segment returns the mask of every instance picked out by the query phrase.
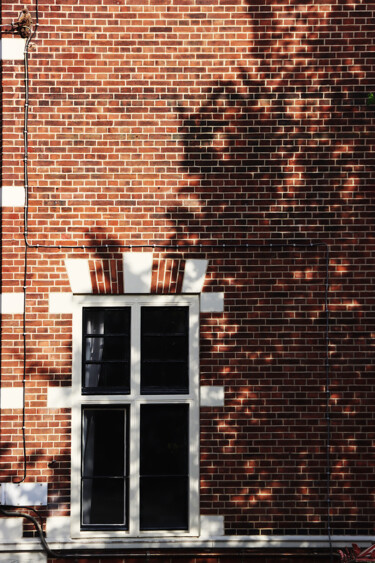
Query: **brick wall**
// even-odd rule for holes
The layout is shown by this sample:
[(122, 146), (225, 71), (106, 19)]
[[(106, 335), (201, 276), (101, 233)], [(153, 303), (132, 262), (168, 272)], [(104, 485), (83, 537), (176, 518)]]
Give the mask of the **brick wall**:
[[(331, 512), (333, 533), (372, 534), (374, 517), (373, 489), (374, 385), (373, 379), (374, 283), (374, 110), (364, 102), (374, 86), (374, 4), (357, 0), (243, 0), (104, 0), (39, 1), (39, 28), (30, 45), (29, 174), (28, 238), (31, 245), (73, 245), (76, 249), (28, 249), (27, 303), (26, 432), (29, 478), (50, 482), (50, 505), (44, 515), (69, 514), (70, 410), (53, 411), (46, 408), (47, 387), (71, 384), (71, 315), (52, 316), (47, 308), (50, 291), (70, 291), (64, 259), (89, 258), (97, 292), (121, 292), (121, 254), (124, 245), (183, 244), (192, 246), (182, 250), (154, 249), (153, 292), (179, 292), (184, 261), (189, 258), (209, 258), (209, 267), (204, 291), (224, 291), (224, 313), (201, 314), (201, 382), (225, 386), (226, 406), (201, 409), (201, 514), (224, 515), (227, 534), (325, 534), (327, 530), (326, 283), (327, 248), (317, 242), (329, 245), (329, 332)], [(3, 61), (3, 187), (23, 186), (23, 61)], [(23, 208), (3, 208), (2, 292), (22, 292), (24, 270)], [(22, 315), (2, 315), (2, 386), (20, 386), (23, 375)], [(2, 411), (2, 449), (0, 464), (4, 481), (22, 476), (22, 411)], [(3, 0), (2, 22), (14, 20), (20, 8), (16, 3)]]

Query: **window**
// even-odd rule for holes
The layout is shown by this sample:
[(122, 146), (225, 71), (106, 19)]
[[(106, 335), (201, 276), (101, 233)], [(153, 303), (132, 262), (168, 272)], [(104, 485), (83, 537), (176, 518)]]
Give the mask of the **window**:
[(84, 393), (91, 393), (95, 394), (107, 392), (129, 393), (130, 387), (130, 307), (103, 308), (93, 307), (83, 309), (83, 341), (84, 347), (82, 357), (83, 364), (82, 375), (82, 389)]
[(198, 296), (75, 296), (73, 323), (73, 374), (74, 396), (78, 398), (73, 410), (72, 503), (72, 523), (73, 537), (92, 534), (96, 536), (189, 535), (198, 535), (198, 456), (199, 424), (198, 300)]

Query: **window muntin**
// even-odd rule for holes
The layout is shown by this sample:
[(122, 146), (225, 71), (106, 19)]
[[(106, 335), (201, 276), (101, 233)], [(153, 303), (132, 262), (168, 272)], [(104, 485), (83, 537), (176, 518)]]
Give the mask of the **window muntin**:
[[(72, 424), (72, 503), (71, 507), (72, 537), (114, 537), (164, 536), (197, 536), (199, 532), (199, 315), (199, 297), (191, 295), (167, 296), (77, 296), (73, 298), (74, 307), (73, 322), (73, 389), (78, 401), (74, 402)], [(88, 485), (82, 485), (82, 467), (81, 456), (84, 452), (82, 445), (84, 437), (81, 410), (89, 407), (99, 409), (121, 408), (126, 410), (128, 437), (128, 448), (125, 454), (128, 466), (128, 474), (123, 496), (122, 490), (115, 495), (124, 498), (125, 516), (119, 509), (112, 522), (99, 523), (106, 518), (93, 515), (82, 516), (81, 495), (89, 495)], [(170, 317), (173, 317), (172, 308), (185, 308), (187, 321), (184, 328), (175, 332), (184, 332), (187, 349), (188, 382), (183, 393), (176, 385), (177, 392), (167, 393), (162, 388), (160, 393), (145, 393), (145, 387), (141, 390), (141, 326), (142, 308), (169, 307)], [(85, 364), (85, 339), (95, 334), (103, 338), (103, 329), (87, 328), (84, 309), (121, 309), (130, 308), (130, 372), (128, 392), (102, 388), (88, 392), (82, 384)], [(186, 439), (187, 471), (171, 475), (153, 475), (142, 470), (144, 475), (140, 473), (141, 412), (144, 405), (184, 405), (188, 420), (184, 423)], [(164, 479), (169, 481), (169, 500), (156, 497)], [(163, 506), (168, 503), (171, 507), (165, 511), (165, 516), (159, 514), (156, 520), (151, 508), (158, 504)], [(173, 506), (179, 495), (180, 510), (173, 514)], [(104, 327), (104, 335), (111, 332)], [(156, 316), (166, 316), (157, 311)], [(90, 476), (85, 474), (88, 483)]]

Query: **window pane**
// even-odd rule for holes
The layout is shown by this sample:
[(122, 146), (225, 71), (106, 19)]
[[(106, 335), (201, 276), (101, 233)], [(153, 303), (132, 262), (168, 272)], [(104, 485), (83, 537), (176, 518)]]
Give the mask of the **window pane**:
[(103, 478), (88, 479), (84, 478), (82, 484), (82, 521), (83, 525), (126, 525), (126, 521), (125, 508), (126, 504), (125, 497), (125, 479)]
[(128, 478), (127, 473), (127, 410), (123, 408), (111, 408), (85, 407), (83, 412), (82, 461), (82, 525), (104, 524), (119, 525), (125, 525), (127, 509), (126, 496)]
[(129, 359), (129, 341), (125, 341), (123, 337), (111, 336), (107, 336), (103, 337), (86, 337), (86, 361), (122, 360)]
[(140, 434), (141, 435), (140, 458), (140, 469), (142, 475), (157, 475), (188, 474), (188, 405), (183, 404), (167, 405), (157, 404), (159, 405), (141, 405), (141, 411)]
[(160, 404), (156, 405), (141, 405), (140, 426), (140, 499), (141, 529), (152, 529), (171, 528), (186, 529), (188, 516), (188, 435), (188, 405), (165, 405)]
[[(157, 367), (157, 379), (155, 379), (155, 364), (144, 362), (142, 366), (142, 394), (159, 394), (162, 392), (163, 394), (182, 393), (187, 393), (189, 388), (188, 381), (188, 367), (186, 363), (183, 364), (178, 362), (160, 362)], [(176, 372), (178, 375), (179, 386), (176, 385)]]
[(123, 476), (125, 472), (125, 445), (126, 433), (125, 429), (126, 419), (125, 421), (126, 412), (124, 409), (92, 408), (85, 408), (83, 414), (83, 476), (87, 477), (92, 476)]
[(140, 482), (140, 530), (174, 529), (188, 530), (188, 477), (169, 477), (141, 477)]
[(83, 318), (84, 334), (104, 334), (104, 309), (83, 309)]
[(129, 334), (130, 322), (130, 308), (126, 307), (116, 308), (117, 307), (105, 308), (83, 308), (83, 325), (85, 334)]
[(141, 313), (141, 390), (142, 394), (151, 393), (188, 393), (188, 355), (189, 349), (188, 328), (188, 307), (143, 307)]
[(188, 310), (188, 307), (176, 306), (161, 306), (157, 307), (142, 307), (142, 318), (143, 332), (146, 334), (162, 333), (167, 334), (186, 334)]
[(165, 335), (156, 334), (151, 336), (143, 336), (142, 343), (142, 358), (144, 362), (152, 362), (156, 363), (159, 361), (178, 360), (186, 362), (187, 358), (187, 344), (188, 344), (186, 336)]
[(128, 362), (118, 363), (120, 362), (112, 362), (110, 363), (86, 364), (84, 376), (84, 387), (90, 388), (95, 388), (95, 392), (98, 392), (97, 387), (106, 388), (110, 391), (115, 391), (130, 392), (130, 387), (129, 383), (130, 379), (130, 366)]
[(119, 392), (126, 393), (130, 392), (130, 307), (114, 308), (83, 308), (83, 336), (84, 340), (83, 351), (83, 375), (82, 379), (84, 393), (94, 393), (112, 393)]
[(130, 324), (130, 307), (126, 308), (107, 308), (105, 311), (105, 334), (129, 334)]

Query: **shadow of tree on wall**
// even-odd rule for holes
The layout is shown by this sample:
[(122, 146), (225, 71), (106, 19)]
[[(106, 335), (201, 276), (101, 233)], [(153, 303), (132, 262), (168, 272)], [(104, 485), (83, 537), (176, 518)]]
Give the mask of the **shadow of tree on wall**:
[[(187, 238), (198, 235), (200, 240), (234, 241), (325, 240), (331, 247), (330, 274), (330, 320), (329, 335), (331, 443), (327, 442), (325, 350), (325, 276), (324, 251), (263, 251), (243, 253), (233, 250), (226, 260), (222, 255), (212, 281), (222, 278), (228, 305), (222, 323), (211, 319), (202, 331), (202, 377), (207, 383), (226, 385), (226, 410), (218, 409), (214, 425), (209, 414), (202, 416), (202, 509), (215, 513), (226, 512), (226, 529), (232, 533), (327, 533), (327, 469), (331, 469), (332, 521), (334, 533), (373, 532), (373, 504), (371, 498), (363, 499), (361, 485), (371, 489), (372, 431), (371, 401), (365, 391), (374, 357), (371, 348), (371, 309), (364, 283), (370, 253), (363, 246), (370, 241), (373, 166), (367, 166), (373, 143), (365, 104), (367, 64), (360, 60), (366, 48), (359, 27), (371, 32), (364, 6), (357, 2), (347, 13), (347, 2), (270, 2), (246, 1), (252, 39), (248, 49), (249, 67), (238, 65), (236, 80), (215, 80), (192, 109), (177, 105), (183, 151), (181, 168), (187, 175), (186, 186), (180, 190), (181, 205), (174, 217), (177, 230), (183, 224)], [(199, 203), (197, 211), (185, 203), (191, 194)], [(222, 446), (220, 455), (211, 443), (213, 432)], [(359, 357), (354, 345), (360, 338), (365, 356)], [(209, 367), (209, 357), (217, 358), (217, 371)], [(327, 467), (327, 447), (330, 453), (330, 468)]]
[[(362, 106), (356, 106), (352, 96), (341, 96), (331, 92), (306, 94), (296, 99), (285, 99), (270, 91), (261, 93), (262, 88), (249, 79), (245, 69), (240, 69), (239, 78), (249, 91), (248, 95), (243, 94), (235, 83), (219, 83), (207, 94), (208, 100), (197, 112), (187, 115), (187, 109), (177, 108), (182, 121), (184, 157), (181, 167), (197, 180), (193, 189), (199, 195), (206, 225), (211, 213), (217, 227), (218, 221), (224, 232), (228, 224), (233, 234), (263, 232), (266, 226), (268, 236), (296, 236), (314, 232), (327, 234), (342, 231), (351, 237), (350, 227), (359, 215), (353, 204), (366, 204), (371, 186), (365, 183), (369, 176), (364, 160), (369, 154), (371, 140), (366, 132), (367, 115)], [(180, 193), (188, 193), (192, 190), (189, 183)], [(357, 130), (352, 139), (348, 129)], [(208, 230), (214, 234), (215, 230), (210, 224)]]
[[(73, 96), (70, 88), (51, 77), (51, 90), (41, 102), (55, 106), (71, 104), (56, 121), (58, 149), (49, 138), (38, 139), (39, 166), (50, 167), (43, 178), (45, 189), (31, 195), (44, 205), (46, 228), (37, 225), (38, 207), (33, 213), (35, 241), (55, 240), (56, 220), (70, 219), (73, 206), (86, 208), (86, 214), (58, 227), (65, 239), (90, 244), (119, 245), (130, 239), (135, 243), (154, 237), (191, 243), (191, 251), (165, 253), (166, 258), (209, 257), (209, 279), (205, 290), (226, 292), (224, 314), (202, 314), (201, 384), (226, 385), (226, 408), (202, 409), (202, 514), (225, 514), (228, 533), (325, 533), (327, 521), (326, 474), (327, 421), (325, 407), (325, 252), (315, 249), (222, 249), (221, 241), (257, 242), (322, 239), (331, 245), (330, 280), (330, 357), (332, 436), (332, 517), (335, 531), (368, 533), (373, 527), (373, 500), (363, 497), (363, 489), (371, 490), (372, 437), (372, 368), (371, 347), (372, 305), (368, 300), (368, 270), (372, 258), (364, 243), (370, 242), (373, 217), (368, 207), (372, 202), (371, 168), (366, 160), (374, 144), (364, 102), (367, 66), (360, 59), (373, 32), (364, 3), (334, 2), (248, 0), (244, 6), (249, 42), (246, 52), (236, 64), (235, 77), (214, 79), (204, 92), (191, 97), (192, 105), (177, 104), (182, 154), (179, 164), (168, 163), (184, 184), (179, 193), (159, 202), (153, 177), (146, 197), (143, 191), (146, 175), (155, 176), (154, 166), (142, 174), (143, 154), (152, 149), (132, 129), (143, 96), (131, 107), (134, 92), (112, 92), (111, 104), (123, 103), (120, 124), (108, 132), (95, 117), (108, 102), (106, 93), (90, 84), (93, 94)], [(43, 364), (52, 358), (40, 358), (40, 365), (28, 366), (28, 380), (68, 386), (71, 374), (70, 341), (71, 320), (68, 315), (52, 323), (47, 310), (28, 320), (36, 346), (48, 338), (60, 355), (49, 369)], [(64, 445), (54, 470), (57, 485), (52, 507), (66, 515), (70, 474), (63, 435), (69, 442), (69, 428), (56, 426), (53, 431)], [(107, 259), (120, 260), (120, 251), (100, 249), (91, 251), (89, 258), (104, 264), (96, 288), (102, 293), (113, 289)], [(63, 163), (67, 155), (93, 145), (92, 155), (77, 168)], [(36, 295), (29, 295), (36, 305), (51, 280), (34, 268)], [(31, 470), (41, 473), (53, 454), (40, 451), (39, 470), (31, 448)], [(60, 290), (68, 291), (62, 253), (58, 258)], [(103, 164), (107, 142), (115, 142), (109, 173)], [(125, 185), (124, 193), (99, 205), (99, 196), (108, 197), (114, 185), (120, 193)], [(68, 413), (56, 413), (56, 424), (68, 424)], [(66, 113), (74, 110), (74, 103), (81, 108), (79, 122)], [(194, 246), (195, 241), (217, 245), (216, 251)], [(69, 196), (56, 200), (55, 183)], [(88, 257), (83, 248), (69, 257)], [(131, 124), (122, 130), (126, 111)], [(49, 160), (48, 155), (60, 149), (62, 154)], [(17, 345), (13, 355), (23, 361)], [(45, 334), (40, 333), (40, 321), (44, 321)], [(150, 218), (147, 234), (141, 230)], [(96, 191), (98, 177), (104, 186)], [(354, 342), (364, 354), (359, 358)], [(122, 291), (119, 275), (116, 291)]]

